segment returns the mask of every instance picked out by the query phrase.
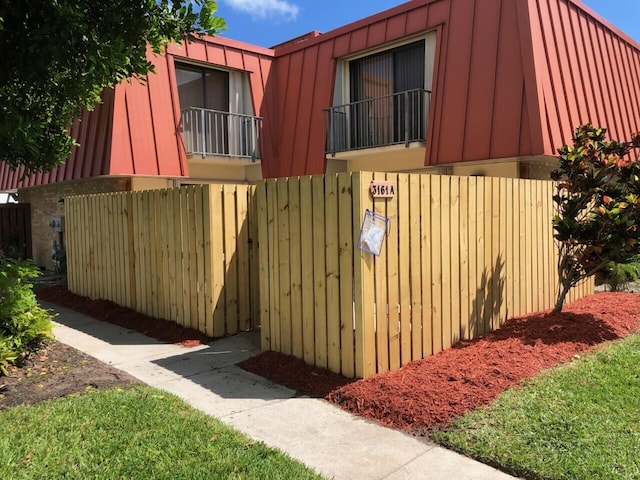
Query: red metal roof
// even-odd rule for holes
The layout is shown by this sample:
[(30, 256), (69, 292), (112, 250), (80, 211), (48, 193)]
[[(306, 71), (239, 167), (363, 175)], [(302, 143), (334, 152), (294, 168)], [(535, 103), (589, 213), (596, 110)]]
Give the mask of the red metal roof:
[(526, 59), (535, 69), (536, 89), (531, 92), (537, 96), (537, 102), (530, 103), (534, 116), (540, 119), (540, 128), (536, 140), (537, 151), (553, 154), (556, 148), (569, 140), (573, 131), (577, 125), (589, 122), (595, 125), (607, 127), (612, 138), (629, 139), (631, 133), (640, 130), (640, 46), (635, 42), (576, 0), (558, 0), (550, 2), (530, 0), (528, 12), (531, 27), (532, 57)]
[(640, 128), (640, 46), (577, 0), (414, 0), (324, 34), (312, 33), (269, 50), (220, 37), (206, 37), (188, 44), (169, 47), (165, 56), (151, 58), (158, 72), (144, 84), (132, 80), (104, 93), (103, 103), (92, 112), (85, 112), (73, 131), (81, 144), (64, 167), (20, 181), (20, 172), (10, 172), (6, 165), (0, 165), (0, 189), (107, 174), (185, 176), (189, 174), (179, 129), (180, 116), (173, 57), (247, 71), (255, 113), (264, 118), (262, 167), (264, 177), (320, 173), (325, 171), (323, 110), (332, 104), (337, 60), (433, 31), (437, 37), (425, 165), (449, 164), (458, 162), (555, 153), (555, 148), (570, 140), (574, 127), (587, 122), (608, 127), (613, 137), (623, 139)]

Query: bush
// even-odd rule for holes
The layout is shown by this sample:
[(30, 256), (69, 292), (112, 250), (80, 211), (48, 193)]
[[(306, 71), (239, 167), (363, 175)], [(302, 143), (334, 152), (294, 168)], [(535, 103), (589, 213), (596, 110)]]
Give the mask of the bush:
[(52, 324), (50, 314), (38, 305), (30, 280), (40, 274), (37, 268), (31, 261), (17, 261), (6, 258), (0, 257), (0, 372), (7, 374), (6, 367), (9, 363), (18, 364), (45, 341), (52, 338)]
[(609, 285), (610, 291), (622, 291), (627, 283), (637, 281), (640, 277), (640, 256), (635, 256), (627, 263), (620, 263), (610, 262), (603, 271), (600, 279), (602, 283)]
[(628, 264), (636, 256), (640, 255), (640, 162), (632, 156), (632, 150), (640, 148), (640, 134), (633, 134), (630, 141), (619, 142), (606, 140), (606, 129), (585, 125), (576, 128), (573, 138), (573, 145), (565, 145), (559, 149), (559, 168), (552, 173), (552, 179), (557, 182), (553, 199), (556, 209), (553, 226), (559, 250), (558, 263), (559, 288), (554, 312), (561, 312), (568, 292), (581, 281), (592, 276), (601, 274), (611, 263)]

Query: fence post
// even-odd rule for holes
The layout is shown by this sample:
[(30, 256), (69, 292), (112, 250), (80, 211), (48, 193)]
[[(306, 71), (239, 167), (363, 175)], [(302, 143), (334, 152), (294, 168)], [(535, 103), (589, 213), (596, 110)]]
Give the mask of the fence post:
[(356, 248), (356, 244), (365, 210), (369, 203), (368, 187), (374, 175), (369, 172), (357, 172), (352, 175), (354, 238), (354, 296), (356, 339), (356, 376), (366, 378), (376, 373), (374, 311), (374, 265), (372, 256)]

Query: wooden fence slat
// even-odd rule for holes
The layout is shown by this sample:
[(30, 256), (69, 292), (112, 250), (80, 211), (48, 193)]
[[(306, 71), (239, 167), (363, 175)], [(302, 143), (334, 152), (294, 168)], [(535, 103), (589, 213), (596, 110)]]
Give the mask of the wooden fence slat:
[[(95, 265), (96, 273), (95, 277), (91, 283), (91, 293), (90, 298), (93, 299), (101, 298), (104, 272), (104, 266), (101, 260), (105, 258), (102, 252), (105, 243), (102, 240), (102, 228), (104, 224), (102, 220), (98, 222), (94, 220), (94, 227), (93, 232), (96, 244), (93, 253), (93, 264)], [(100, 200), (98, 196), (95, 195), (91, 197), (91, 204), (92, 218), (96, 219), (101, 216), (102, 213), (99, 204)]]
[[(374, 258), (375, 285), (376, 353), (376, 364), (377, 372), (383, 372), (389, 370), (389, 310), (387, 290), (387, 279), (389, 274), (387, 266), (387, 255), (388, 243), (385, 239), (379, 256)], [(381, 215), (386, 215), (386, 203), (383, 199), (376, 202), (374, 200), (374, 212)], [(383, 173), (373, 173), (374, 180), (385, 180), (387, 176)], [(397, 278), (397, 272), (393, 275)]]
[(421, 229), (421, 269), (422, 291), (422, 308), (421, 312), (422, 320), (422, 348), (423, 356), (428, 356), (433, 354), (433, 299), (432, 254), (431, 205), (431, 189), (432, 181), (430, 176), (420, 176), (420, 194), (421, 200), (420, 207)]
[(238, 327), (240, 331), (245, 331), (249, 330), (251, 323), (250, 314), (251, 316), (250, 291), (251, 289), (249, 277), (249, 232), (250, 226), (248, 220), (248, 188), (244, 185), (237, 185), (236, 201), (237, 235), (237, 244), (236, 248), (238, 263), (238, 282), (239, 286), (238, 295), (238, 306), (239, 318)]
[(107, 298), (115, 299), (115, 303), (120, 303), (119, 294), (119, 286), (118, 275), (120, 270), (118, 265), (121, 257), (120, 253), (117, 248), (118, 242), (117, 237), (118, 229), (117, 225), (118, 221), (118, 214), (116, 200), (116, 194), (113, 193), (108, 195), (107, 199), (111, 210), (110, 219), (110, 223), (108, 226), (108, 243), (107, 248), (109, 252), (109, 263), (111, 267), (108, 271), (109, 274), (110, 288), (111, 293)]
[(435, 354), (442, 351), (442, 319), (443, 321), (442, 300), (442, 242), (448, 243), (449, 239), (443, 239), (441, 228), (441, 178), (437, 176), (431, 176), (431, 226), (432, 250), (431, 254), (432, 274), (432, 330), (433, 352)]
[(212, 220), (212, 210), (211, 185), (206, 185), (203, 190), (202, 206), (203, 206), (203, 227), (204, 280), (204, 310), (203, 314), (204, 330), (207, 336), (214, 337), (213, 316), (214, 307), (213, 288), (213, 273), (214, 267), (213, 265), (212, 242), (215, 226)]
[(301, 275), (302, 323), (303, 345), (303, 358), (307, 364), (313, 365), (315, 361), (315, 314), (313, 254), (314, 245), (313, 240), (313, 207), (311, 177), (306, 176), (299, 179), (289, 179), (289, 182), (295, 182), (299, 184), (301, 229), (300, 243), (301, 249), (301, 266), (302, 270)]
[(267, 217), (267, 205), (266, 182), (261, 182), (257, 185), (255, 193), (257, 205), (258, 243), (258, 253), (260, 285), (259, 293), (260, 297), (260, 314), (261, 336), (261, 344), (262, 350), (268, 350), (272, 348), (270, 335), (271, 329), (270, 304), (271, 295), (270, 292), (274, 285), (269, 283), (269, 252), (270, 250), (268, 234), (269, 235), (270, 224), (264, 221)]
[(441, 326), (442, 340), (442, 349), (446, 349), (450, 347), (452, 334), (451, 330), (452, 316), (452, 293), (453, 295), (451, 280), (451, 252), (452, 248), (451, 215), (452, 208), (451, 199), (451, 183), (452, 177), (448, 176), (441, 176), (441, 236), (441, 255), (442, 261), (441, 265), (442, 279), (442, 305), (441, 309), (442, 313)]
[[(367, 254), (356, 248), (354, 252), (354, 303), (356, 328), (355, 335), (356, 349), (355, 347), (356, 376), (366, 378), (376, 373), (376, 362), (374, 316), (374, 291), (375, 285), (373, 269), (373, 259)], [(353, 174), (352, 187), (353, 191), (354, 221), (354, 239), (357, 240), (357, 233), (360, 229), (365, 209), (369, 204), (369, 196), (368, 189), (373, 177), (370, 172), (358, 172)]]
[(180, 242), (182, 254), (182, 264), (181, 271), (183, 272), (182, 293), (180, 301), (182, 308), (182, 326), (190, 326), (191, 322), (191, 296), (190, 289), (191, 281), (190, 264), (189, 239), (191, 225), (189, 220), (189, 207), (188, 198), (190, 194), (189, 186), (180, 188), (180, 215), (182, 219), (182, 226)]
[(539, 231), (541, 227), (540, 211), (541, 205), (539, 201), (537, 188), (539, 181), (532, 181), (531, 184), (532, 229), (531, 235), (532, 247), (532, 295), (532, 310), (537, 311), (541, 310), (540, 293), (540, 289), (544, 287), (540, 284), (541, 279), (540, 264), (539, 265), (540, 253)]
[(491, 226), (492, 237), (491, 246), (491, 286), (492, 296), (489, 329), (493, 330), (498, 328), (500, 323), (500, 307), (503, 301), (502, 293), (503, 287), (502, 283), (504, 266), (504, 260), (500, 256), (500, 218), (501, 220), (500, 201), (501, 194), (500, 189), (500, 178), (495, 177), (490, 180), (492, 185)]
[(325, 212), (323, 207), (325, 199), (324, 176), (313, 176), (311, 180), (313, 209), (312, 210), (313, 236), (313, 266), (315, 310), (315, 365), (324, 368), (328, 368), (327, 317), (326, 286), (326, 276), (325, 227)]
[(281, 351), (280, 326), (280, 293), (278, 288), (279, 282), (278, 235), (279, 225), (277, 205), (277, 182), (276, 179), (267, 181), (267, 188), (266, 192), (268, 209), (267, 210), (267, 222), (271, 226), (268, 239), (269, 245), (269, 281), (272, 294), (270, 298), (270, 324), (271, 330), (270, 334), (272, 347), (274, 351)]
[(155, 249), (154, 247), (156, 266), (155, 274), (156, 282), (156, 318), (167, 318), (165, 312), (165, 284), (166, 280), (163, 277), (163, 266), (164, 246), (163, 225), (165, 213), (162, 208), (162, 191), (158, 190), (154, 190), (153, 204), (154, 214), (154, 225)]
[(410, 226), (411, 220), (409, 210), (411, 199), (409, 188), (409, 178), (407, 174), (388, 175), (388, 179), (396, 184), (396, 197), (387, 202), (387, 214), (391, 222), (391, 235), (389, 235), (387, 251), (388, 259), (389, 348), (389, 366), (391, 370), (396, 370), (411, 361), (412, 357), (411, 349), (412, 343), (411, 306), (411, 249)]
[(300, 195), (300, 181), (296, 178), (292, 178), (287, 181), (286, 186), (288, 188), (289, 208), (288, 207), (290, 230), (289, 236), (290, 240), (290, 266), (291, 312), (290, 316), (291, 320), (291, 349), (292, 355), (298, 358), (304, 358), (303, 325), (302, 296), (302, 276), (303, 262), (301, 254), (301, 218)]
[(351, 174), (341, 172), (338, 176), (338, 206), (339, 228), (340, 309), (341, 355), (341, 371), (344, 376), (351, 378), (355, 376), (355, 346), (353, 316), (353, 285), (352, 281), (353, 275), (353, 241), (354, 243), (352, 193)]
[(451, 185), (450, 189), (451, 197), (450, 235), (451, 241), (451, 247), (450, 251), (451, 259), (450, 263), (451, 267), (450, 278), (451, 306), (451, 310), (449, 338), (449, 346), (456, 343), (460, 340), (461, 322), (461, 281), (460, 277), (461, 273), (460, 244), (460, 177), (451, 177)]
[(281, 351), (287, 355), (291, 355), (292, 351), (291, 296), (290, 260), (289, 211), (288, 185), (286, 180), (279, 180), (277, 183), (277, 213), (279, 230), (278, 243), (279, 274), (280, 310), (280, 327)]
[(484, 236), (485, 240), (484, 245), (484, 263), (483, 267), (484, 279), (483, 290), (485, 293), (483, 301), (482, 310), (483, 314), (482, 319), (482, 333), (490, 331), (493, 314), (493, 288), (494, 268), (495, 262), (493, 256), (493, 251), (492, 247), (493, 241), (493, 183), (492, 178), (483, 177), (484, 189)]
[[(387, 216), (390, 224), (389, 233), (385, 239), (387, 254), (387, 280), (389, 320), (389, 368), (396, 371), (402, 364), (401, 356), (400, 337), (401, 332), (400, 319), (403, 313), (400, 298), (401, 291), (400, 280), (403, 273), (402, 254), (407, 252), (403, 252), (398, 244), (399, 234), (402, 230), (400, 223), (403, 219), (403, 215), (398, 213), (398, 206), (404, 205), (399, 199), (399, 195), (408, 194), (407, 188), (403, 187), (402, 175), (387, 173), (387, 180), (393, 183), (396, 187), (396, 198), (381, 201), (387, 203)], [(405, 318), (408, 312), (404, 312)]]
[(422, 291), (423, 287), (421, 273), (422, 264), (421, 247), (421, 223), (420, 214), (421, 200), (420, 177), (417, 175), (409, 175), (409, 194), (412, 201), (409, 206), (410, 251), (408, 261), (410, 265), (411, 284), (410, 293), (411, 353), (410, 360), (416, 360), (421, 359), (423, 354), (422, 349), (422, 342), (423, 338), (422, 327)]
[(256, 186), (249, 186), (248, 191), (248, 213), (249, 237), (248, 241), (249, 257), (249, 262), (250, 300), (251, 304), (250, 319), (250, 328), (256, 328), (260, 323), (260, 277), (258, 251), (259, 246), (258, 221), (258, 210), (256, 192)]
[(223, 199), (224, 194), (222, 185), (210, 186), (211, 220), (213, 228), (211, 241), (212, 245), (212, 260), (213, 268), (212, 272), (213, 284), (212, 290), (213, 312), (213, 337), (219, 337), (224, 336), (226, 331), (225, 310), (225, 280), (226, 282), (224, 239), (224, 222)]
[(480, 235), (478, 234), (477, 223), (480, 213), (478, 210), (478, 183), (476, 177), (469, 177), (467, 180), (469, 185), (468, 204), (469, 219), (468, 228), (468, 234), (469, 258), (468, 262), (469, 272), (469, 309), (468, 334), (468, 338), (474, 338), (479, 330), (479, 321), (478, 298), (481, 293), (478, 287), (478, 249), (480, 241)]
[(484, 309), (486, 292), (487, 272), (485, 266), (485, 246), (486, 240), (485, 229), (486, 225), (485, 216), (485, 179), (481, 177), (475, 179), (476, 181), (476, 209), (477, 213), (476, 218), (476, 260), (475, 265), (476, 279), (474, 283), (475, 287), (475, 313), (474, 317), (475, 323), (474, 337), (484, 333)]
[(187, 300), (189, 311), (189, 315), (187, 318), (187, 326), (191, 328), (198, 328), (197, 311), (198, 305), (197, 278), (197, 254), (196, 249), (197, 241), (196, 234), (197, 226), (195, 216), (196, 192), (196, 186), (187, 186), (186, 211), (186, 215), (188, 223), (188, 234), (186, 243), (184, 247), (188, 253), (188, 265), (187, 270), (188, 274), (188, 278), (189, 292)]
[(338, 177), (333, 173), (332, 175), (325, 175), (325, 254), (327, 298), (327, 367), (332, 371), (340, 371), (341, 367), (340, 346), (340, 273), (338, 217)]
[(339, 271), (338, 192), (338, 183), (336, 174), (325, 175), (325, 233), (326, 292), (327, 320), (327, 349), (328, 359), (327, 366), (331, 371), (340, 372), (341, 368), (341, 361), (340, 348), (341, 342), (340, 333), (340, 294)]
[(124, 209), (124, 195), (118, 193), (114, 199), (116, 203), (116, 234), (115, 238), (117, 265), (116, 274), (116, 285), (118, 290), (118, 294), (116, 302), (120, 305), (126, 305), (127, 301), (127, 284), (126, 279), (128, 275), (128, 269), (125, 262), (126, 242), (126, 233), (125, 229), (126, 221)]
[(206, 299), (205, 278), (206, 256), (204, 250), (205, 246), (204, 229), (204, 197), (203, 190), (206, 186), (200, 185), (195, 188), (195, 216), (194, 220), (195, 238), (196, 260), (197, 282), (197, 329), (201, 332), (206, 332)]
[(524, 191), (525, 197), (525, 250), (525, 267), (526, 289), (526, 304), (527, 312), (533, 312), (533, 290), (537, 287), (533, 281), (533, 241), (532, 237), (533, 233), (532, 223), (533, 219), (532, 210), (533, 203), (532, 198), (532, 186), (531, 182), (526, 182)]
[(476, 213), (469, 210), (469, 188), (468, 177), (459, 177), (459, 201), (460, 207), (459, 222), (459, 233), (460, 243), (459, 247), (460, 263), (460, 270), (459, 274), (460, 286), (460, 322), (458, 335), (461, 340), (465, 340), (469, 338), (469, 321), (470, 313), (469, 304), (470, 300), (469, 283), (469, 228), (470, 216)]

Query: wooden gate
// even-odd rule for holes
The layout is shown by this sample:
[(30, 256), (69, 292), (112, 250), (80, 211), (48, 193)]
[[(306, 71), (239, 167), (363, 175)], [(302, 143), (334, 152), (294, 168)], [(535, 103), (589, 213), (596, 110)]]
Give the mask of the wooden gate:
[(5, 205), (0, 205), (0, 248), (8, 257), (24, 259), (32, 257), (32, 244), (31, 227), (30, 204), (7, 204)]

